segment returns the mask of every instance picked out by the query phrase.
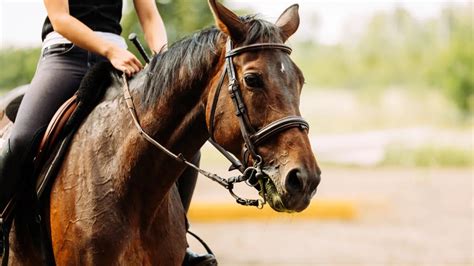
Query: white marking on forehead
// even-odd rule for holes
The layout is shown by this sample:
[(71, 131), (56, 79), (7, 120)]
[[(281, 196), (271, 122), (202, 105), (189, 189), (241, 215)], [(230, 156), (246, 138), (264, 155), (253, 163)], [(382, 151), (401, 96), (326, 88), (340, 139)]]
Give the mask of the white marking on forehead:
[(283, 74), (285, 71), (285, 67), (283, 62), (281, 64), (281, 68), (280, 70)]

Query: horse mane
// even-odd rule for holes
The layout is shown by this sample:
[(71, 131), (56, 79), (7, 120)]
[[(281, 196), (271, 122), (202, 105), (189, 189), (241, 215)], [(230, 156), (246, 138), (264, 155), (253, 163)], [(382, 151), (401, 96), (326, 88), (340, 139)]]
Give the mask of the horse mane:
[[(143, 89), (142, 101), (145, 106), (150, 106), (167, 91), (180, 91), (198, 87), (204, 82), (203, 78), (208, 76), (210, 70), (217, 62), (219, 55), (219, 47), (218, 42), (226, 36), (214, 26), (197, 32), (176, 42), (166, 51), (154, 56), (150, 63), (149, 70)], [(249, 29), (243, 45), (259, 42), (282, 42), (281, 33), (280, 29), (270, 22), (257, 18), (256, 15), (240, 16), (241, 21), (249, 25)]]

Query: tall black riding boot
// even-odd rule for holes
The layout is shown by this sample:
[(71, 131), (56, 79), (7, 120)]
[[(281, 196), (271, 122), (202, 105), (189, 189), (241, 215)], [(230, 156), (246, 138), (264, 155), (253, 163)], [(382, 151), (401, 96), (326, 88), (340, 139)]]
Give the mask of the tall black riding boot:
[[(177, 182), (178, 189), (183, 206), (187, 214), (190, 205), (196, 184), (198, 176), (198, 172), (190, 167), (188, 167), (184, 171), (179, 178)], [(200, 161), (200, 151), (191, 159), (191, 163), (199, 167)]]
[(21, 162), (16, 159), (10, 147), (10, 141), (8, 140), (1, 149), (0, 154), (0, 214), (4, 209), (8, 202), (14, 195), (17, 190), (17, 188), (21, 181), (20, 174), (21, 166), (20, 168)]
[[(188, 211), (198, 176), (198, 172), (192, 168), (188, 167), (179, 178), (177, 182), (178, 189), (183, 206), (186, 212)], [(183, 262), (183, 266), (213, 266), (218, 264), (213, 254), (204, 254), (202, 255), (195, 253), (188, 248), (186, 251), (185, 257)], [(197, 166), (199, 166), (200, 158), (200, 151), (192, 158), (191, 162)], [(189, 226), (186, 218), (186, 222), (187, 230)]]
[(16, 190), (18, 185), (21, 181), (20, 177), (20, 172), (19, 161), (15, 162), (14, 156), (10, 148), (10, 144), (9, 139), (4, 145), (0, 151), (0, 215), (2, 219), (0, 221), (0, 256), (5, 254), (5, 258), (2, 258), (2, 263), (4, 263), (6, 259), (8, 251), (3, 248), (9, 249), (7, 244), (8, 239), (9, 227), (4, 219), (8, 218), (1, 215), (5, 211), (7, 204), (13, 196)]

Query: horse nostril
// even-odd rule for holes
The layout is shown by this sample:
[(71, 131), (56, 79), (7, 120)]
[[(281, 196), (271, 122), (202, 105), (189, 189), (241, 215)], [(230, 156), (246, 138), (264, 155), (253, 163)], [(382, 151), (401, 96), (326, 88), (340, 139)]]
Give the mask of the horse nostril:
[(303, 177), (300, 170), (296, 168), (291, 170), (288, 174), (286, 178), (286, 187), (287, 191), (291, 193), (295, 193), (303, 191), (304, 185), (303, 181)]

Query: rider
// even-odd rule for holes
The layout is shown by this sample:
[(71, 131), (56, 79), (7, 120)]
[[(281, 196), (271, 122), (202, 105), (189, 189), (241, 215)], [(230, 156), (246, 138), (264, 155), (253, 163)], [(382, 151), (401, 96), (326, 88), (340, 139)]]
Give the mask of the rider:
[[(120, 21), (122, 13), (122, 0), (43, 0), (48, 14), (43, 26), (42, 31), (42, 51), (35, 75), (22, 101), (9, 139), (5, 144), (0, 153), (0, 214), (14, 193), (20, 189), (22, 166), (32, 161), (32, 151), (36, 148), (35, 141), (47, 125), (58, 108), (75, 93), (83, 77), (91, 66), (98, 62), (108, 60), (118, 70), (131, 76), (140, 71), (143, 67), (140, 61), (131, 53), (127, 50), (127, 46), (124, 40), (120, 35), (121, 31)], [(148, 45), (156, 53), (166, 49), (167, 39), (165, 27), (154, 0), (134, 0), (134, 5)], [(216, 261), (210, 253), (200, 256), (187, 249), (185, 263), (190, 265), (208, 261)], [(179, 189), (185, 193), (192, 193), (194, 182), (189, 189)], [(190, 195), (182, 195), (183, 199), (190, 199)], [(188, 206), (190, 202), (183, 202), (183, 206)]]

